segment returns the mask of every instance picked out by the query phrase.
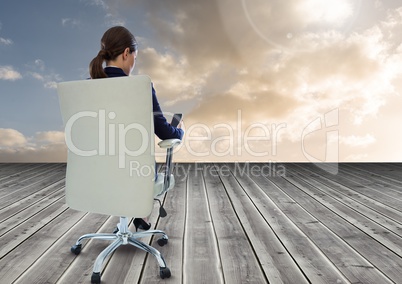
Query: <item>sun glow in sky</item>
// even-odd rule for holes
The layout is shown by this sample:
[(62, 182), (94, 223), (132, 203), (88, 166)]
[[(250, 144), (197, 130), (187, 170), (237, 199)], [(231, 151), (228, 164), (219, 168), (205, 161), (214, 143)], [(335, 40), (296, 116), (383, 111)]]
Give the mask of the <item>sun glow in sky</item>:
[(134, 74), (147, 74), (152, 78), (161, 107), (166, 113), (183, 112), (186, 135), (184, 142), (175, 155), (175, 161), (349, 161), (402, 161), (402, 136), (400, 128), (402, 96), (402, 3), (398, 0), (258, 0), (248, 1), (214, 0), (196, 1), (180, 0), (158, 1), (136, 0), (100, 0), (24, 1), (2, 1), (0, 11), (0, 162), (59, 162), (67, 159), (63, 127), (59, 110), (56, 86), (58, 82), (89, 78), (88, 63), (98, 53), (100, 38), (106, 29), (115, 25), (124, 25), (135, 34), (139, 43), (139, 51)]
[(307, 0), (303, 1), (300, 1), (300, 9), (304, 16), (309, 19), (314, 23), (328, 23), (336, 25), (341, 25), (349, 18), (353, 15), (353, 7), (350, 0), (339, 0), (335, 1), (319, 0)]

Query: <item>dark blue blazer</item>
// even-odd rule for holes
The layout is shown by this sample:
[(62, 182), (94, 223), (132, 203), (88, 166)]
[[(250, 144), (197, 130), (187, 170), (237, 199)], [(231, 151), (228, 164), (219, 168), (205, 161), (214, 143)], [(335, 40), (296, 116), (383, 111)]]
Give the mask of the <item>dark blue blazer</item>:
[[(152, 85), (152, 100), (153, 104), (154, 122), (154, 130), (156, 135), (162, 140), (175, 138), (182, 139), (184, 132), (182, 129), (171, 126), (167, 121), (163, 114), (157, 99), (155, 90)], [(127, 76), (122, 69), (115, 67), (106, 67), (104, 70), (108, 77), (116, 77)]]

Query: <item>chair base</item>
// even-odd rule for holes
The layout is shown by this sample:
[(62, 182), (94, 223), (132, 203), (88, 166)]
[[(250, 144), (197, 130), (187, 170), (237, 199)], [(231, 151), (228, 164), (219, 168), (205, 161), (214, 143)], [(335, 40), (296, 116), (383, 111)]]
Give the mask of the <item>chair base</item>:
[(129, 244), (141, 249), (153, 255), (156, 259), (160, 268), (160, 276), (162, 279), (169, 278), (171, 274), (162, 255), (158, 250), (151, 246), (136, 239), (154, 235), (162, 235), (162, 237), (157, 241), (160, 246), (162, 246), (168, 243), (168, 237), (162, 230), (151, 230), (133, 233), (128, 230), (128, 217), (120, 217), (120, 222), (117, 226), (119, 230), (115, 233), (105, 233), (85, 234), (78, 239), (75, 245), (71, 247), (71, 252), (77, 255), (81, 252), (82, 245), (82, 241), (86, 239), (95, 239), (112, 241), (113, 242), (99, 254), (95, 262), (91, 279), (91, 283), (100, 283), (101, 275), (101, 270), (104, 260), (120, 246)]

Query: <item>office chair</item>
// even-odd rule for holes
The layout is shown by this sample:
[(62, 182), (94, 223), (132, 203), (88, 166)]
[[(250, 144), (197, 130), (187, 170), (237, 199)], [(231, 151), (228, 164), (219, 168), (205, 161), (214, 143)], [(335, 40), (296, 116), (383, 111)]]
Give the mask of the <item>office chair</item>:
[(154, 204), (154, 198), (163, 194), (174, 186), (174, 178), (171, 172), (173, 148), (182, 142), (178, 139), (170, 139), (159, 142), (159, 146), (167, 150), (165, 173), (155, 174), (154, 135), (151, 84), (149, 77), (142, 75), (136, 76), (66, 82), (59, 83), (57, 87), (68, 149), (66, 180), (66, 202), (69, 207), (81, 211), (98, 213), (121, 217), (114, 233), (104, 233), (88, 234), (81, 236), (70, 250), (77, 255), (81, 252), (83, 239), (99, 239), (113, 242), (100, 253), (95, 262), (91, 279), (92, 283), (100, 283), (102, 266), (105, 258), (122, 245), (132, 245), (154, 255), (160, 267), (160, 275), (161, 279), (170, 277), (171, 273), (159, 251), (151, 246), (142, 242), (138, 238), (159, 234), (158, 244), (162, 246), (168, 243), (168, 237), (162, 230), (151, 230), (133, 233), (128, 229), (130, 217), (143, 218), (150, 215)]

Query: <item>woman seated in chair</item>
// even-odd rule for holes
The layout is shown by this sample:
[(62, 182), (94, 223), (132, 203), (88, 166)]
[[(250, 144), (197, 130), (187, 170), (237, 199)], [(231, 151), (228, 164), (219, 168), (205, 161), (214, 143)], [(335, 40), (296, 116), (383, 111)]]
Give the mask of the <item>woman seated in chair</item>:
[[(130, 31), (124, 27), (120, 26), (116, 26), (107, 30), (104, 34), (101, 40), (101, 49), (96, 57), (90, 62), (89, 69), (90, 75), (92, 79), (114, 77), (129, 76), (134, 69), (136, 57), (138, 52), (136, 39)], [(174, 127), (169, 124), (163, 114), (157, 99), (155, 90), (152, 85), (152, 95), (154, 119), (154, 126), (155, 134), (162, 140), (175, 138), (182, 139), (184, 132), (180, 127)], [(138, 229), (148, 230), (152, 226), (141, 218), (134, 218), (134, 225), (138, 231)], [(103, 63), (106, 62), (106, 67), (103, 69)]]

